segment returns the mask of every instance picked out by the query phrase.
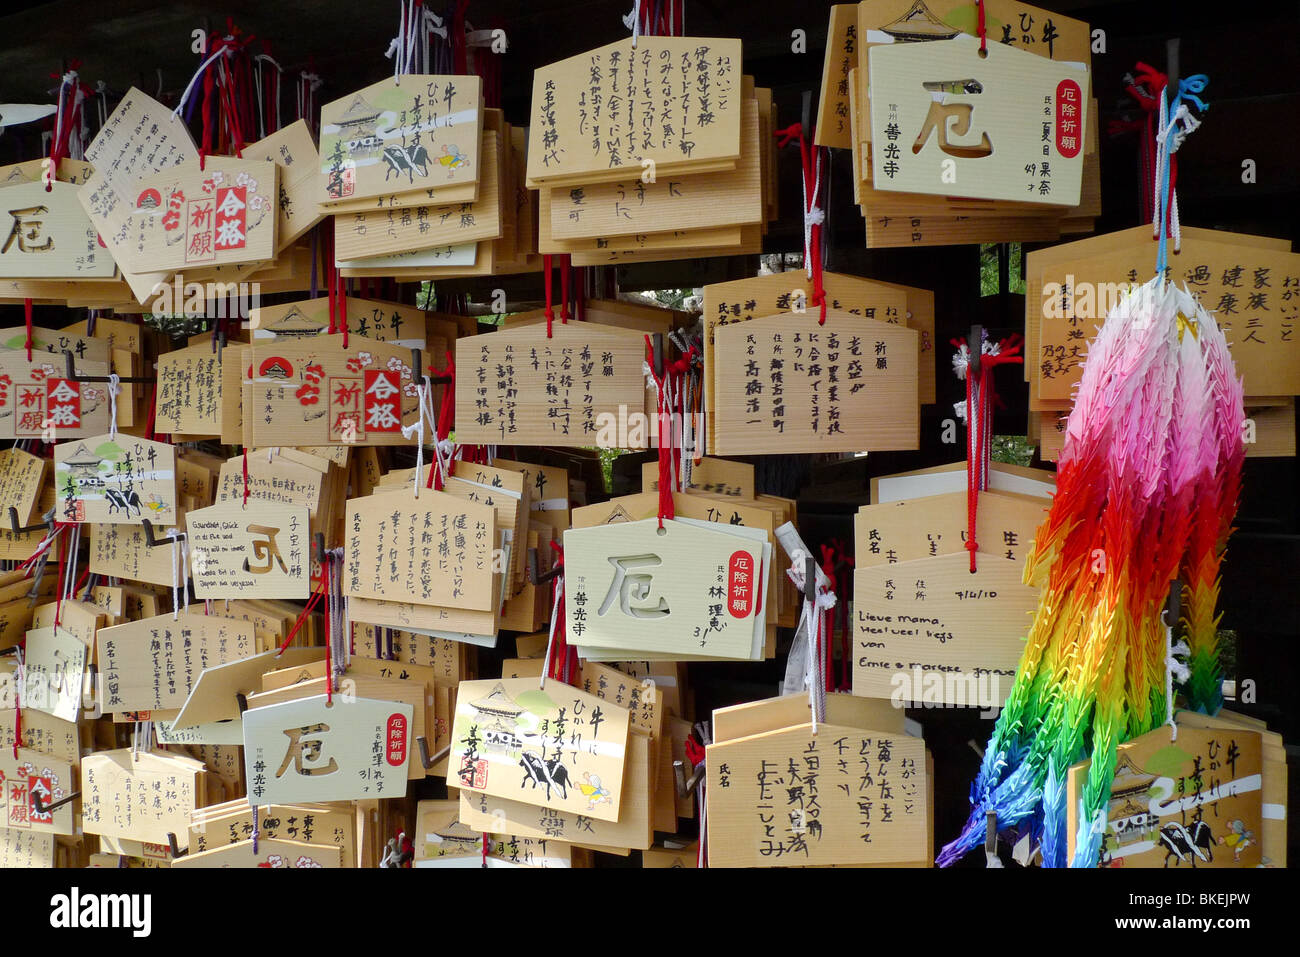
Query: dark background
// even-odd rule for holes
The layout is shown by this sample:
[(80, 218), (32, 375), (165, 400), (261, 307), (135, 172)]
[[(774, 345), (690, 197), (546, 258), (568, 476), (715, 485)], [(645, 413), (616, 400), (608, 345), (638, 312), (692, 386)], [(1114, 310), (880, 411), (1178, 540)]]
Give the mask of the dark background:
[[(1106, 32), (1106, 53), (1093, 56), (1094, 88), (1101, 107), (1103, 208), (1098, 233), (1139, 223), (1136, 142), (1106, 137), (1108, 121), (1130, 111), (1121, 78), (1141, 60), (1165, 70), (1167, 38), (1180, 39), (1180, 73), (1208, 73), (1210, 112), (1180, 152), (1178, 189), (1183, 223), (1295, 240), (1299, 186), (1295, 166), (1300, 137), (1300, 4), (1289, 3), (1205, 4), (1156, 0), (1122, 3), (1040, 0), (1039, 7), (1086, 21)], [(84, 82), (103, 80), (118, 94), (134, 84), (150, 93), (174, 100), (199, 62), (190, 51), (190, 30), (208, 24), (220, 31), (231, 16), (244, 33), (272, 40), (276, 57), (292, 76), (310, 65), (325, 81), (318, 105), (392, 74), (383, 53), (396, 30), (397, 4), (334, 0), (312, 3), (230, 1), (225, 3), (64, 0), (50, 3), (8, 3), (0, 20), (0, 102), (47, 102), (65, 61), (79, 58)], [(835, 270), (935, 289), (939, 403), (922, 409), (922, 450), (834, 463), (783, 457), (758, 458), (761, 491), (798, 496), (801, 529), (810, 546), (837, 536), (851, 541), (851, 512), (866, 501), (869, 476), (952, 461), (954, 448), (940, 444), (940, 423), (965, 392), (948, 370), (949, 341), (980, 321), (997, 337), (1024, 330), (1024, 297), (1005, 293), (980, 298), (979, 249), (975, 246), (866, 251), (862, 221), (851, 201), (848, 156), (836, 150), (828, 209), (829, 266)], [(1291, 705), (1298, 681), (1294, 643), (1300, 635), (1300, 528), (1295, 459), (1247, 459), (1243, 499), (1223, 576), (1223, 626), (1238, 632), (1236, 677), (1257, 682), (1257, 704), (1237, 706), (1266, 720), (1289, 741), (1300, 741), (1300, 710)], [(744, 41), (745, 69), (773, 90), (781, 125), (799, 120), (801, 94), (819, 87), (829, 4), (768, 1), (688, 0), (686, 30), (700, 36), (738, 36)], [(631, 0), (578, 2), (473, 0), (468, 17), (477, 28), (505, 27), (511, 44), (503, 65), (503, 105), (508, 121), (526, 126), (533, 68), (626, 35), (620, 20)], [(936, 841), (949, 840), (966, 816), (968, 786), (979, 761), (970, 741), (982, 747), (992, 726), (969, 711), (916, 711), (936, 760)], [(692, 665), (698, 711), (773, 694), (784, 664), (780, 659), (763, 665)], [(756, 256), (619, 267), (619, 288), (694, 287), (757, 273)], [(765, 252), (800, 251), (799, 165), (789, 150), (781, 158), (781, 217), (766, 237)], [(996, 417), (998, 434), (1025, 434), (1027, 387), (1013, 371), (998, 381), (1007, 409)], [(0, 135), (0, 163), (41, 155), (34, 124)], [(537, 276), (506, 282), (512, 301), (542, 296)], [(808, 53), (791, 53), (791, 30), (807, 31)], [(1241, 162), (1249, 157), (1257, 164), (1257, 183), (1241, 183)], [(630, 458), (616, 470), (616, 486), (640, 473)], [(292, 99), (286, 94), (285, 117), (292, 116)], [(485, 285), (466, 283), (471, 294)]]

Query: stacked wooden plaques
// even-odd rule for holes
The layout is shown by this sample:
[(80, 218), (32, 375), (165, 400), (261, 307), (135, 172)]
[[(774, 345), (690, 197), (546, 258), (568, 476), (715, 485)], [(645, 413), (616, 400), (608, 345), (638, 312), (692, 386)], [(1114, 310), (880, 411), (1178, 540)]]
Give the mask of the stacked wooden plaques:
[(957, 243), (1056, 240), (1061, 234), (1091, 231), (1093, 218), (1100, 214), (1100, 181), (1097, 157), (1097, 109), (1090, 92), (1091, 37), (1086, 23), (1009, 0), (990, 0), (985, 5), (986, 43), (977, 39), (976, 5), (959, 0), (916, 0), (909, 5), (889, 0), (832, 6), (815, 143), (851, 150), (855, 196), (865, 221), (868, 247), (947, 245)]
[(820, 308), (810, 304), (812, 286), (803, 272), (785, 272), (704, 287), (705, 393), (708, 450), (716, 453), (845, 452), (917, 448), (920, 404), (934, 401), (933, 294), (920, 289), (829, 273), (822, 277), (828, 305), (826, 322), (819, 324)]
[(755, 88), (752, 77), (742, 75), (740, 40), (646, 36), (613, 43), (537, 70), (533, 88), (533, 134), (529, 140), (528, 186), (538, 190), (540, 252), (572, 255), (573, 265), (600, 265), (761, 252), (761, 237), (777, 212), (772, 132), (775, 125), (770, 89)]
[(928, 867), (933, 857), (933, 768), (924, 740), (904, 728), (904, 711), (890, 703), (831, 693), (825, 697), (825, 721), (813, 722), (807, 695), (791, 695), (714, 710), (713, 741), (706, 747), (708, 864), (712, 867), (871, 866)]
[[(1294, 456), (1295, 448), (1294, 396), (1300, 393), (1300, 346), (1296, 326), (1300, 311), (1300, 255), (1291, 252), (1289, 241), (1183, 226), (1180, 252), (1169, 259), (1168, 278), (1189, 290), (1216, 317), (1228, 340), (1237, 373), (1243, 380), (1248, 421), (1242, 426), (1248, 456)], [(1065, 421), (1091, 340), (1105, 317), (1130, 288), (1149, 277), (1155, 253), (1151, 227), (1144, 226), (1037, 250), (1028, 255), (1026, 265), (1026, 359), (1024, 373), (1029, 383), (1029, 438), (1039, 445), (1043, 460), (1055, 461), (1063, 446)]]
[(514, 272), (535, 268), (534, 208), (518, 201), (522, 179), (522, 156), (527, 131), (506, 123), (500, 110), (483, 109), (480, 78), (471, 76), (406, 75), (377, 83), (323, 106), (320, 174), (325, 210), (334, 216), (335, 262), (347, 277), (429, 278)]
[(967, 546), (969, 534), (965, 462), (944, 466), (872, 479), (872, 503), (859, 509), (855, 519), (853, 695), (892, 699), (896, 704), (999, 708), (1009, 692), (1039, 592), (1038, 585), (1023, 582), (1023, 562), (1055, 488), (1054, 473), (992, 463), (988, 490), (977, 495), (974, 567)]

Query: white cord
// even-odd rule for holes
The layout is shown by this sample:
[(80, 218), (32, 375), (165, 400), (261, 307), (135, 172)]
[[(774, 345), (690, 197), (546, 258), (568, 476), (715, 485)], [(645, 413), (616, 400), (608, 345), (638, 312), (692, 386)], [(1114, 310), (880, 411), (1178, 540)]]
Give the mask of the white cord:
[(182, 94), (177, 106), (173, 112), (174, 116), (180, 116), (195, 84), (209, 65), (224, 54), (230, 52), (230, 48), (223, 45), (202, 63), (190, 80)]

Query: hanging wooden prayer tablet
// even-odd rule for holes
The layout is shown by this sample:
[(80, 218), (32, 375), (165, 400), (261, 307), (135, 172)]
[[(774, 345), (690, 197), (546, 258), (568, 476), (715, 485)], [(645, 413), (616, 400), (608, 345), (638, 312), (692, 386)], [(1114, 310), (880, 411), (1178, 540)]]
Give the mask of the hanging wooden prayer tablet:
[(398, 346), (357, 337), (344, 349), (340, 335), (330, 335), (297, 342), (255, 340), (250, 349), (249, 377), (243, 382), (245, 445), (410, 445), (416, 440), (402, 435), (402, 427), (418, 420), (418, 400), (411, 367), (412, 353)]
[(971, 574), (969, 553), (962, 552), (869, 567), (854, 572), (854, 648), (853, 693), (908, 704), (938, 704), (984, 708), (999, 707), (1009, 693), (1040, 591), (1021, 582), (1023, 559), (1009, 559), (996, 552), (977, 552), (977, 573)]
[[(1261, 734), (1240, 726), (1194, 727), (1178, 724), (1175, 737), (1170, 727), (1162, 726), (1118, 746), (1109, 797), (1100, 807), (1096, 827), (1103, 829), (1098, 867), (1193, 868), (1260, 867), (1263, 829)], [(1074, 854), (1085, 787), (1089, 782), (1091, 762), (1086, 761), (1069, 768), (1067, 782), (1067, 841), (1071, 860)]]
[(324, 214), (319, 202), (324, 198), (323, 185), (318, 173), (319, 159), (315, 143), (305, 120), (300, 119), (257, 142), (244, 147), (240, 153), (243, 159), (273, 161), (279, 168), (279, 194), (275, 207), (278, 213), (275, 248), (278, 254), (323, 218)]
[(19, 523), (23, 525), (29, 524), (43, 488), (48, 461), (14, 447), (0, 451), (0, 501), (16, 509)]
[(883, 44), (872, 48), (869, 55), (873, 185), (879, 190), (966, 196), (1072, 207), (1079, 204), (1089, 87), (1087, 66), (1044, 59), (997, 43), (988, 44), (983, 56), (977, 39), (961, 34), (943, 42)]
[[(408, 349), (425, 349), (427, 345), (426, 330), (426, 312), (404, 304), (349, 296), (346, 300), (347, 321), (350, 334), (378, 342), (385, 342)], [(249, 323), (254, 340), (277, 340), (285, 343), (312, 338), (327, 332), (329, 325), (329, 298), (321, 297), (260, 307), (249, 310)]]
[(483, 335), (461, 338), (456, 340), (456, 440), (461, 443), (640, 448), (648, 447), (650, 418), (643, 369), (646, 351), (644, 333), (583, 322), (561, 322), (557, 314), (548, 337), (546, 324), (518, 326)]
[(757, 532), (757, 541), (738, 537), (733, 526), (703, 527), (710, 524), (665, 519), (661, 533), (656, 518), (566, 531), (565, 536), (566, 639), (575, 644), (610, 649), (627, 649), (627, 657), (637, 657), (637, 652), (679, 653), (725, 658), (751, 658), (756, 628), (763, 628), (763, 532)]
[(243, 715), (245, 770), (250, 805), (278, 803), (340, 801), (401, 797), (405, 792), (411, 748), (412, 706), (400, 702), (362, 698), (345, 699), (336, 692), (331, 705), (324, 694), (248, 709)]
[(362, 199), (396, 192), (479, 183), (480, 174), (480, 146), (483, 116), (480, 78), (476, 76), (410, 75), (384, 80), (326, 104), (321, 108), (320, 167), (327, 200)]
[(127, 749), (95, 752), (83, 758), (81, 764), (82, 815), (85, 833), (121, 839), (147, 842), (167, 846), (169, 834), (174, 835), (181, 848), (188, 846), (189, 817), (203, 794), (204, 765), (198, 761), (166, 753), (137, 752)]
[(919, 447), (919, 406), (917, 389), (918, 333), (903, 326), (829, 310), (824, 324), (819, 324), (815, 310), (803, 315), (777, 315), (716, 327), (714, 335), (716, 389), (712, 397), (712, 450), (720, 454), (839, 452), (903, 450)]
[[(1300, 392), (1300, 340), (1295, 333), (1300, 310), (1300, 254), (1291, 252), (1289, 241), (1185, 227), (1179, 254), (1170, 257), (1169, 278), (1186, 289), (1214, 315), (1231, 348), (1236, 374), (1242, 377), (1246, 396), (1285, 396)], [(1031, 385), (1031, 408), (1068, 409), (1082, 374), (1083, 363), (1097, 327), (1131, 287), (1151, 276), (1152, 239), (1149, 225), (1034, 251), (1027, 260), (1025, 374)]]
[(56, 491), (59, 520), (64, 522), (123, 523), (135, 524), (146, 518), (156, 525), (175, 525), (176, 518), (175, 447), (168, 443), (157, 442), (122, 433), (60, 443), (54, 449)]
[(0, 780), (5, 784), (0, 799), (0, 827), (21, 828), (41, 833), (71, 835), (75, 833), (72, 802), (49, 811), (47, 807), (74, 794), (78, 786), (73, 765), (46, 754), (24, 748), (6, 748), (0, 751)]
[[(106, 383), (87, 383), (67, 378), (66, 364), (62, 355), (34, 352), (32, 362), (27, 360), (20, 343), (18, 348), (0, 349), (0, 439), (38, 438), (50, 442), (100, 435), (108, 430), (110, 405)], [(76, 371), (84, 375), (108, 375), (108, 360), (77, 360)], [(12, 340), (4, 344), (13, 347)]]
[(160, 356), (157, 364), (158, 388), (153, 427), (156, 431), (168, 435), (175, 433), (191, 436), (220, 436), (222, 432), (224, 405), (222, 369), (225, 352), (206, 343), (168, 352)]
[(462, 682), (459, 687), (452, 736), (449, 783), (463, 790), (503, 797), (550, 810), (563, 811), (606, 821), (618, 821), (623, 792), (629, 718), (628, 710), (557, 681), (546, 682), (542, 689), (534, 678)]
[(818, 723), (802, 725), (711, 744), (707, 748), (707, 833), (709, 864), (716, 867), (898, 864), (926, 859), (929, 802), (924, 741), (904, 734)]
[(250, 500), (246, 505), (227, 503), (187, 512), (185, 522), (189, 557), (195, 596), (199, 599), (268, 598), (305, 599), (309, 595), (311, 559), (307, 507)]
[(88, 649), (83, 641), (64, 629), (55, 626), (27, 631), (23, 681), (20, 687), (20, 700), (22, 708), (40, 711), (62, 720), (72, 722), (77, 721), (82, 703), (84, 674), (88, 657)]
[[(951, 492), (935, 495), (859, 507), (855, 518), (856, 568), (863, 568), (955, 553), (965, 554), (968, 534), (967, 492)], [(980, 556), (991, 554), (1021, 562), (1027, 554), (1038, 527), (1046, 517), (1047, 503), (1031, 496), (985, 491), (978, 495), (977, 522), (977, 540)]]
[(193, 854), (188, 854), (172, 862), (171, 867), (184, 869), (205, 868), (339, 868), (343, 866), (342, 850), (336, 846), (263, 838), (255, 842), (251, 839)]
[(240, 263), (270, 261), (275, 255), (278, 194), (278, 168), (274, 162), (211, 156), (202, 164), (192, 161), (161, 172), (148, 174), (132, 185), (127, 208), (119, 207), (109, 232), (101, 234), (121, 266), (132, 271), (154, 273)]
[(113, 712), (181, 709), (204, 670), (231, 661), (244, 659), (256, 652), (253, 624), (232, 618), (183, 612), (178, 616), (168, 613), (99, 629), (95, 637), (98, 667), (104, 690), (103, 710)]
[(496, 558), (497, 540), (496, 510), (491, 506), (422, 488), (417, 496), (410, 487), (348, 501), (346, 512), (346, 574), (343, 591), (350, 596), (483, 611), (491, 610), (499, 600), (493, 584), (493, 570), (501, 570)]
[(656, 170), (656, 178), (678, 170), (704, 171), (733, 168), (740, 153), (741, 105), (741, 41), (737, 39), (643, 36), (635, 42), (627, 38), (537, 69), (534, 75), (530, 134), (528, 140), (527, 186), (585, 183), (625, 179), (628, 171)]
[(113, 278), (117, 266), (107, 250), (99, 244), (95, 227), (91, 224), (78, 199), (79, 188), (69, 183), (55, 182), (48, 187), (39, 181), (4, 187), (5, 214), (0, 218), (0, 278), (49, 278), (66, 279)]

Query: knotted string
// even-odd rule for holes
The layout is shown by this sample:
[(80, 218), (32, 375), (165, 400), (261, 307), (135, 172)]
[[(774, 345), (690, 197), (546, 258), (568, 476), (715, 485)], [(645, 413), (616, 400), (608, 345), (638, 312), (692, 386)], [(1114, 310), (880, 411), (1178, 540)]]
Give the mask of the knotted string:
[(1163, 277), (1167, 269), (1167, 237), (1172, 233), (1175, 253), (1180, 250), (1181, 236), (1175, 187), (1176, 181), (1176, 169), (1173, 157), (1188, 135), (1200, 126), (1200, 121), (1193, 115), (1185, 100), (1194, 104), (1203, 113), (1209, 106), (1195, 94), (1203, 92), (1209, 81), (1205, 74), (1196, 74), (1180, 81), (1177, 95), (1169, 102), (1167, 96), (1167, 85), (1160, 95), (1160, 116), (1157, 136), (1156, 200), (1157, 236), (1158, 242), (1156, 274)]
[(804, 245), (804, 261), (806, 277), (813, 283), (813, 294), (810, 301), (820, 309), (819, 324), (824, 324), (826, 316), (826, 299), (823, 287), (823, 272), (821, 258), (821, 240), (824, 221), (824, 212), (818, 204), (821, 190), (821, 166), (822, 154), (820, 148), (811, 148), (800, 122), (774, 132), (779, 149), (797, 140), (799, 146), (802, 170)]
[[(950, 340), (958, 350), (953, 359), (954, 370), (959, 379), (966, 382), (967, 399), (956, 406), (957, 414), (967, 421), (967, 497), (968, 525), (965, 546), (970, 556), (970, 571), (973, 575), (977, 570), (976, 554), (978, 547), (976, 534), (979, 493), (988, 489), (992, 441), (992, 407), (1001, 404), (996, 395), (992, 372), (1000, 364), (1024, 363), (1021, 355), (1022, 339), (1017, 333), (995, 344), (985, 339), (979, 344), (967, 343), (965, 339)], [(980, 350), (978, 373), (971, 370), (971, 351), (974, 347)]]

